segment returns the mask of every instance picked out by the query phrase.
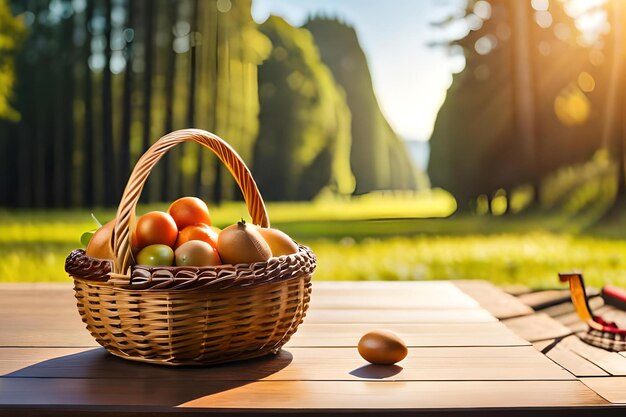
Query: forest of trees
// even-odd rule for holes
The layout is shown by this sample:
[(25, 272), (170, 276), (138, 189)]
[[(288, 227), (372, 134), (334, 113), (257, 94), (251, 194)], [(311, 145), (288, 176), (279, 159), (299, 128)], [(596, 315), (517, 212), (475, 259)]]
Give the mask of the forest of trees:
[[(299, 28), (276, 16), (259, 25), (251, 17), (251, 0), (0, 0), (0, 176), (0, 207), (75, 207), (116, 206), (133, 164), (148, 146), (168, 131), (192, 126), (212, 131), (228, 140), (249, 164), (264, 196), (270, 200), (309, 200), (321, 194), (350, 195), (380, 190), (415, 190), (433, 185), (451, 191), (461, 209), (473, 209), (479, 200), (490, 202), (495, 196), (511, 196), (521, 187), (533, 190), (535, 201), (555, 199), (551, 180), (566, 167), (584, 166), (586, 175), (610, 175), (614, 182), (610, 193), (626, 197), (624, 158), (626, 151), (626, 4), (616, 0), (588, 4), (572, 13), (571, 1), (527, 0), (468, 0), (462, 12), (434, 24), (439, 27), (462, 22), (469, 30), (458, 39), (442, 41), (436, 46), (462, 51), (466, 67), (454, 77), (433, 129), (428, 175), (417, 170), (401, 138), (389, 127), (376, 98), (367, 61), (354, 29), (338, 20), (314, 17)], [(144, 202), (171, 200), (181, 195), (197, 195), (219, 202), (241, 198), (231, 177), (212, 154), (191, 143), (170, 151), (152, 175), (142, 197)], [(569, 184), (587, 181), (585, 175)]]
[[(116, 206), (133, 164), (149, 145), (168, 131), (189, 127), (207, 129), (227, 139), (252, 169), (266, 199), (283, 200), (312, 199), (322, 191), (347, 195), (383, 189), (416, 189), (422, 183), (404, 147), (383, 116), (374, 97), (366, 60), (355, 62), (356, 71), (365, 76), (357, 87), (368, 101), (358, 104), (352, 97), (355, 87), (346, 84), (326, 58), (307, 29), (295, 28), (275, 17), (258, 26), (251, 18), (251, 0), (0, 0), (0, 177), (11, 180), (0, 181), (0, 206), (20, 207)], [(229, 174), (210, 153), (193, 144), (186, 144), (171, 151), (152, 174), (142, 196), (144, 202), (171, 200), (181, 195), (198, 195), (218, 202), (241, 198)], [(349, 37), (342, 53), (363, 56), (353, 31), (338, 22), (331, 22)], [(371, 137), (366, 135), (357, 127), (373, 123)], [(324, 39), (318, 41), (324, 52)]]
[[(431, 141), (431, 155), (428, 172), (433, 185), (440, 186), (454, 193), (461, 208), (470, 208), (477, 197), (492, 198), (499, 193), (511, 194), (514, 189), (525, 184), (533, 187), (536, 201), (542, 194), (542, 188), (546, 177), (560, 168), (589, 161), (600, 150), (606, 150), (619, 168), (616, 180), (623, 193), (624, 88), (625, 66), (624, 41), (626, 37), (622, 24), (626, 22), (625, 5), (618, 1), (610, 1), (603, 5), (591, 5), (574, 15), (565, 12), (569, 2), (549, 1), (470, 0), (462, 18), (469, 22), (471, 29), (464, 38), (451, 41), (450, 47), (461, 47), (467, 63), (463, 71), (455, 75), (445, 101), (438, 115)], [(575, 19), (585, 18), (596, 19), (596, 26), (583, 32)], [(446, 25), (460, 17), (452, 17), (438, 24)]]

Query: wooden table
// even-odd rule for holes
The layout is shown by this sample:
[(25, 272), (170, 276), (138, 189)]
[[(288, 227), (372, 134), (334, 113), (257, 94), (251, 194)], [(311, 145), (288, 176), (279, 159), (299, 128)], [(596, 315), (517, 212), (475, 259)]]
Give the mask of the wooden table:
[[(76, 310), (71, 285), (35, 284), (0, 284), (0, 415), (131, 415), (266, 414), (296, 415), (313, 413), (391, 415), (442, 415), (441, 413), (472, 415), (526, 415), (530, 409), (537, 415), (623, 414), (626, 406), (611, 403), (572, 374), (549, 359), (496, 318), (522, 316), (532, 309), (487, 283), (417, 282), (314, 282), (312, 304), (304, 323), (293, 338), (277, 356), (206, 368), (169, 368), (126, 361), (110, 355), (97, 345), (85, 329)], [(359, 355), (355, 347), (361, 335), (376, 328), (391, 329), (400, 334), (410, 347), (407, 358), (395, 366), (369, 366)]]

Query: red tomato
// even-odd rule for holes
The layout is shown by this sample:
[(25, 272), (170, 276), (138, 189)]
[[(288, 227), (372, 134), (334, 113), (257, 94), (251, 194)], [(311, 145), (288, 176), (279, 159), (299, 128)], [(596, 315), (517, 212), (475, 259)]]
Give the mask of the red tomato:
[(174, 247), (175, 249), (187, 242), (194, 240), (203, 241), (209, 244), (217, 251), (217, 246), (218, 234), (212, 228), (212, 227), (202, 223), (191, 225), (186, 227), (179, 232), (177, 240)]
[(135, 249), (141, 249), (147, 246), (155, 244), (161, 244), (173, 247), (178, 236), (178, 229), (174, 220), (169, 214), (157, 211), (153, 211), (145, 214), (138, 219), (131, 241), (132, 245)]
[(199, 223), (203, 223), (211, 226), (211, 220), (208, 207), (203, 201), (195, 197), (183, 197), (173, 202), (168, 209), (168, 213), (172, 216), (180, 230), (184, 229), (185, 227)]

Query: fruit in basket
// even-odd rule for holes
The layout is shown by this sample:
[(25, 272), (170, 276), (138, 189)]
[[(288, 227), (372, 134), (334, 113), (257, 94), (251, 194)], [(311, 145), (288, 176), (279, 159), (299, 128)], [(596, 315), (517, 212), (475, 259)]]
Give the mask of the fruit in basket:
[(136, 256), (137, 264), (149, 266), (172, 266), (174, 262), (174, 252), (171, 247), (163, 244), (155, 244), (143, 247)]
[(212, 224), (208, 208), (205, 202), (198, 198), (194, 197), (183, 197), (173, 202), (168, 209), (168, 213), (172, 216), (179, 230), (181, 230), (188, 226), (199, 223), (203, 223), (209, 226)]
[(293, 254), (298, 252), (298, 246), (287, 234), (277, 229), (258, 227), (258, 231), (268, 244), (271, 250), (273, 256), (277, 257), (279, 256)]
[(199, 240), (191, 240), (180, 245), (175, 252), (175, 262), (177, 266), (195, 266), (199, 267), (204, 266), (215, 266), (221, 264), (221, 260), (216, 249), (209, 243)]
[(205, 242), (211, 245), (217, 251), (217, 246), (218, 234), (212, 227), (202, 223), (188, 226), (183, 229), (179, 232), (177, 240), (174, 246), (174, 250), (187, 242), (196, 240)]
[(242, 218), (239, 222), (227, 227), (220, 232), (218, 239), (218, 251), (223, 263), (234, 264), (260, 262), (266, 261), (273, 255), (268, 244), (259, 232), (256, 226), (247, 224)]
[(113, 234), (115, 223), (115, 218), (101, 227), (93, 234), (86, 248), (86, 254), (91, 257), (103, 259), (114, 259), (111, 239)]
[(150, 245), (161, 244), (173, 247), (178, 237), (178, 229), (173, 217), (166, 213), (157, 211), (153, 211), (143, 215), (138, 219), (131, 241), (133, 248), (137, 249), (141, 249)]
[(364, 335), (360, 340), (358, 344), (358, 352), (364, 359), (373, 364), (384, 365), (391, 365), (402, 360), (406, 357), (408, 352), (406, 344), (396, 333), (388, 330), (374, 330)]

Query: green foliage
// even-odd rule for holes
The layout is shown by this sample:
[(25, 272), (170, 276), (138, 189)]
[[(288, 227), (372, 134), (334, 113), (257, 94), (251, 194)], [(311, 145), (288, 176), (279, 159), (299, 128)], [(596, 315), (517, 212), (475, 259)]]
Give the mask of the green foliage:
[[(259, 131), (259, 117), (260, 107), (257, 82), (257, 68), (271, 53), (271, 41), (260, 32), (258, 27), (251, 17), (251, 0), (235, 1), (227, 13), (217, 12), (218, 18), (216, 33), (217, 37), (215, 50), (203, 50), (217, 67), (216, 82), (203, 74), (211, 69), (203, 67), (199, 68), (196, 89), (200, 95), (197, 110), (197, 126), (216, 133), (228, 141), (245, 161), (252, 161), (255, 142)], [(222, 185), (225, 199), (233, 199), (232, 190), (236, 187), (231, 175), (222, 167)], [(205, 177), (210, 175), (211, 169), (206, 167)], [(213, 115), (207, 109), (214, 109)], [(210, 189), (206, 184), (204, 192)], [(210, 156), (204, 149), (205, 157)]]
[(11, 121), (18, 121), (20, 117), (19, 113), (9, 104), (13, 96), (13, 87), (16, 81), (14, 64), (15, 56), (22, 41), (25, 34), (25, 27), (21, 18), (13, 16), (9, 7), (7, 0), (0, 0), (0, 119), (7, 119)]
[(354, 181), (347, 156), (350, 146), (350, 114), (344, 98), (327, 67), (320, 61), (318, 51), (309, 32), (291, 26), (281, 18), (272, 16), (260, 26), (261, 31), (271, 40), (273, 47), (272, 55), (259, 67), (259, 92), (261, 105), (259, 134), (255, 147), (253, 167), (254, 175), (264, 197), (270, 200), (310, 200), (327, 187), (339, 194), (350, 194), (354, 188)]
[(311, 32), (319, 48), (322, 60), (329, 68), (337, 81), (345, 91), (346, 99), (352, 115), (352, 144), (350, 161), (356, 180), (356, 188), (355, 193), (360, 194), (376, 190), (391, 189), (415, 189), (426, 186), (427, 181), (423, 174), (419, 173), (413, 164), (403, 142), (391, 128), (380, 109), (373, 90), (371, 77), (365, 55), (360, 46), (354, 29), (336, 20), (315, 18), (303, 25)]
[[(481, 216), (454, 216), (450, 218), (414, 218), (422, 216), (446, 216), (454, 209), (453, 202), (445, 192), (438, 191), (433, 193), (386, 195), (367, 195), (353, 199), (308, 203), (270, 203), (268, 207), (273, 226), (285, 231), (298, 240), (312, 247), (318, 256), (318, 267), (315, 280), (367, 280), (378, 279), (401, 280), (481, 278), (497, 283), (521, 283), (534, 287), (557, 287), (556, 271), (582, 269), (590, 284), (597, 286), (609, 283), (626, 287), (626, 226), (626, 215), (580, 234), (573, 225), (577, 219), (561, 215), (491, 217)], [(71, 250), (79, 247), (78, 238), (81, 232), (94, 226), (88, 211), (2, 211), (0, 215), (0, 282), (69, 281), (63, 269), (64, 259)], [(223, 227), (236, 221), (241, 215), (248, 219), (244, 204), (230, 203), (210, 209), (216, 224)], [(104, 221), (115, 215), (113, 211), (98, 211), (97, 216)], [(140, 207), (139, 213), (166, 208), (162, 205)]]
[[(171, 130), (195, 127), (215, 132), (226, 139), (248, 163), (251, 159), (258, 130), (259, 103), (257, 85), (257, 67), (269, 53), (271, 46), (268, 39), (260, 33), (251, 16), (251, 0), (223, 1), (111, 1), (89, 0), (78, 2), (70, 0), (10, 1), (14, 12), (24, 17), (29, 32), (20, 49), (16, 48), (23, 32), (22, 20), (11, 17), (5, 0), (0, 0), (0, 119), (6, 116), (6, 99), (15, 75), (19, 78), (15, 85), (15, 108), (21, 116), (19, 123), (0, 123), (0, 177), (12, 176), (13, 182), (0, 182), (0, 207), (75, 207), (114, 206), (118, 202), (130, 169), (149, 145)], [(228, 169), (217, 163), (212, 153), (196, 144), (184, 144), (172, 149), (152, 173), (142, 195), (142, 202), (167, 201), (182, 195), (213, 196), (215, 201), (236, 199), (239, 195)], [(9, 67), (15, 55), (15, 72)]]
[[(545, 176), (564, 166), (585, 161), (600, 147), (604, 105), (608, 83), (582, 92), (580, 77), (595, 85), (594, 79), (606, 78), (606, 66), (591, 65), (589, 57), (594, 53), (590, 46), (581, 44), (582, 35), (571, 16), (565, 13), (563, 2), (550, 2), (548, 10), (551, 24), (545, 27), (539, 25), (530, 2), (513, 2), (506, 0), (488, 0), (490, 13), (463, 38), (452, 42), (452, 47), (462, 49), (466, 64), (462, 72), (454, 75), (452, 84), (437, 118), (431, 140), (431, 153), (428, 170), (432, 183), (452, 192), (462, 206), (482, 193), (490, 197), (499, 189), (509, 190), (524, 184), (538, 185)], [(469, 1), (464, 15), (477, 19), (474, 8), (479, 2)]]
[(319, 260), (319, 268), (315, 275), (316, 279), (345, 280), (376, 280), (484, 279), (498, 284), (522, 284), (534, 288), (551, 288), (559, 286), (556, 273), (575, 269), (584, 271), (587, 283), (599, 287), (608, 283), (626, 287), (626, 258), (622, 255), (626, 250), (626, 242), (595, 238), (580, 238), (567, 235), (537, 232), (533, 233), (486, 235), (397, 237), (386, 239), (369, 239), (358, 243), (347, 239), (339, 243), (330, 241), (314, 241), (310, 242)]
[[(79, 239), (82, 232), (95, 228), (88, 210), (0, 211), (0, 282), (67, 281), (67, 276), (63, 269), (65, 259), (71, 250), (80, 247)], [(442, 189), (415, 194), (367, 195), (352, 198), (296, 203), (267, 203), (273, 226), (292, 233), (295, 238), (318, 237), (323, 236), (323, 232), (315, 232), (315, 225), (330, 225), (327, 229), (341, 231), (341, 224), (352, 224), (358, 228), (364, 219), (372, 218), (376, 219), (410, 217), (430, 217), (449, 216), (454, 210), (454, 199)], [(235, 222), (242, 217), (250, 221), (246, 206), (242, 203), (229, 202), (217, 207), (210, 207), (213, 223), (222, 228)], [(115, 210), (108, 209), (95, 211), (99, 220), (104, 223), (115, 217)], [(141, 214), (154, 210), (167, 210), (167, 204), (139, 206), (137, 213)]]
[[(592, 159), (584, 163), (565, 167), (558, 170), (544, 179), (541, 194), (541, 202), (546, 208), (565, 207), (567, 212), (576, 213), (585, 207), (583, 201), (600, 200), (610, 203), (615, 197), (617, 182), (617, 167), (615, 161), (611, 160), (606, 150), (601, 150), (596, 153)], [(613, 185), (605, 193), (602, 185), (608, 179)], [(588, 190), (592, 188), (591, 192), (584, 190)]]

